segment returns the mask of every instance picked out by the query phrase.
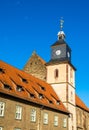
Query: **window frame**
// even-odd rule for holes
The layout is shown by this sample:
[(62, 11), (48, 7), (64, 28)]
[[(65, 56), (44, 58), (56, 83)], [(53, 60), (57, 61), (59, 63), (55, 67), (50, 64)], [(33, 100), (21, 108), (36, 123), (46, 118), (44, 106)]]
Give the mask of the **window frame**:
[(70, 95), (71, 101), (72, 103), (73, 101), (73, 91), (71, 91), (71, 97)]
[(4, 127), (0, 126), (0, 130), (3, 130), (3, 128)]
[(58, 126), (58, 121), (59, 119), (57, 115), (55, 115), (54, 118), (54, 126)]
[(21, 130), (21, 128), (14, 128), (14, 130)]
[(66, 128), (67, 126), (67, 118), (64, 118), (63, 121), (63, 127)]
[(59, 77), (59, 71), (60, 70), (56, 69), (54, 71), (54, 77), (57, 78)]
[[(5, 108), (5, 103), (1, 101), (0, 102), (0, 117), (3, 117), (4, 116)], [(1, 104), (3, 104), (3, 108), (2, 105)]]
[(43, 124), (46, 125), (48, 124), (48, 113), (45, 112), (43, 116)]
[(32, 122), (36, 122), (37, 115), (36, 117), (36, 115), (37, 113), (35, 108), (31, 108), (30, 113), (30, 121)]
[(16, 105), (16, 110), (15, 115), (15, 119), (20, 120), (22, 119), (22, 107), (18, 105)]

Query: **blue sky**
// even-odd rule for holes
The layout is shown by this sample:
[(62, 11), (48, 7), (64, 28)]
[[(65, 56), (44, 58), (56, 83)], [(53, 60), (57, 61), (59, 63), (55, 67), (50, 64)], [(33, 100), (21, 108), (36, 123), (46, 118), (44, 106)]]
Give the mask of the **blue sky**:
[(48, 61), (50, 60), (50, 47), (57, 39), (57, 34), (60, 28), (59, 27), (59, 22), (61, 17), (65, 18), (64, 19), (64, 29), (63, 29), (66, 35), (66, 41), (71, 48), (72, 50), (72, 64), (77, 68), (76, 75), (76, 91), (79, 96), (86, 104), (89, 108), (89, 82), (88, 84), (89, 78), (89, 0), (0, 0), (0, 59), (20, 69), (22, 69), (34, 50), (45, 60)]

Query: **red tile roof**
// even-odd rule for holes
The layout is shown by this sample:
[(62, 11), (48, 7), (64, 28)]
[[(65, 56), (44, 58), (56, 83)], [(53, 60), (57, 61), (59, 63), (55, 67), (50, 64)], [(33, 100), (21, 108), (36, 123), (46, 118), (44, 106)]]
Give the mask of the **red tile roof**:
[[(33, 76), (28, 74), (23, 71), (11, 66), (11, 65), (4, 63), (6, 62), (0, 61), (0, 93), (8, 94), (9, 95), (23, 99), (35, 103), (52, 108), (56, 110), (63, 111), (61, 112), (69, 113), (64, 106), (54, 91), (50, 85), (43, 81), (34, 77)], [(58, 103), (59, 101), (59, 105)]]
[(76, 106), (77, 106), (86, 111), (89, 112), (89, 109), (80, 98), (76, 95), (75, 96), (76, 102)]

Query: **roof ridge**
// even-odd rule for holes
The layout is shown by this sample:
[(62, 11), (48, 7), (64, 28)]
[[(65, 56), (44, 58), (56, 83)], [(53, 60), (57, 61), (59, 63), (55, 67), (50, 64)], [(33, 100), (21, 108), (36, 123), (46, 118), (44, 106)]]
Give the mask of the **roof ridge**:
[(40, 61), (41, 59), (41, 62), (45, 64), (47, 62), (35, 52), (33, 52), (32, 55), (36, 55), (37, 56)]

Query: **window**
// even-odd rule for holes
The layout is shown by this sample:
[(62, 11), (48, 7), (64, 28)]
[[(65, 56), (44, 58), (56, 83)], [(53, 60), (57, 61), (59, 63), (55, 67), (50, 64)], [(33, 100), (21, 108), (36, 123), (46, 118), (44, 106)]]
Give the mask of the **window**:
[(0, 72), (1, 74), (5, 73), (3, 68), (0, 68)]
[(27, 79), (23, 78), (22, 79), (22, 80), (24, 83), (28, 83)]
[(56, 70), (55, 68), (54, 74), (55, 78), (58, 78), (59, 73), (57, 68)]
[(22, 130), (19, 128), (14, 128), (14, 130)]
[(32, 98), (35, 98), (35, 95), (30, 93), (30, 97)]
[(45, 87), (43, 86), (38, 83), (37, 82), (38, 87), (39, 85), (42, 91), (43, 89), (45, 92)]
[(48, 113), (44, 113), (44, 117), (43, 122), (44, 124), (48, 124)]
[(73, 92), (71, 90), (71, 98), (70, 96), (72, 102), (73, 100)]
[(60, 101), (59, 101), (56, 102), (58, 106), (60, 103)]
[(58, 126), (58, 116), (54, 116), (54, 126)]
[(39, 94), (39, 98), (42, 99), (43, 98), (43, 94)]
[(22, 115), (22, 107), (20, 106), (16, 106), (16, 113), (15, 118), (17, 119), (21, 119)]
[(67, 126), (67, 119), (65, 117), (63, 120), (63, 127), (66, 128)]
[(5, 104), (4, 102), (0, 102), (0, 117), (3, 117), (4, 116), (4, 112)]
[(71, 67), (70, 70), (70, 78), (73, 78), (73, 71)]
[(24, 91), (22, 86), (18, 85), (17, 86), (16, 90), (20, 92), (23, 91)]
[(9, 85), (5, 84), (4, 83), (4, 88), (8, 90), (11, 90), (11, 87)]
[(3, 130), (3, 127), (0, 126), (0, 130)]
[(31, 123), (32, 122), (36, 122), (36, 109), (31, 109), (30, 118)]

